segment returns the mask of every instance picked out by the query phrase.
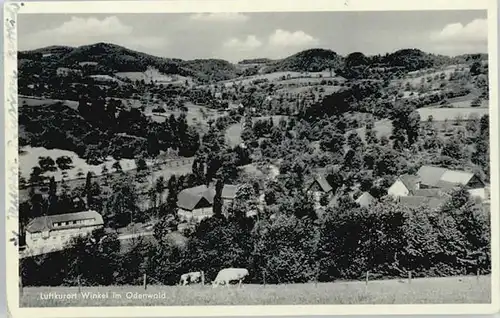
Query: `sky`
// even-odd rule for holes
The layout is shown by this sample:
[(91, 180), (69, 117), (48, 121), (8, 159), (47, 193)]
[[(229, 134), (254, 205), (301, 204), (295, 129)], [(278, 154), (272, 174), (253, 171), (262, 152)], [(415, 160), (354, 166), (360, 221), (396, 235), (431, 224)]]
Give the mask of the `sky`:
[(221, 58), (234, 62), (247, 58), (282, 58), (308, 48), (321, 48), (330, 49), (342, 55), (358, 51), (368, 55), (389, 53), (404, 48), (417, 48), (427, 52), (448, 55), (456, 55), (466, 53), (487, 53), (487, 10), (465, 11), (412, 11), (346, 12), (284, 12), (262, 13), (168, 13), (114, 14), (19, 14), (18, 19), (18, 50), (26, 50), (55, 45), (79, 46), (101, 42), (109, 42), (154, 55), (165, 57), (186, 59), (205, 58)]

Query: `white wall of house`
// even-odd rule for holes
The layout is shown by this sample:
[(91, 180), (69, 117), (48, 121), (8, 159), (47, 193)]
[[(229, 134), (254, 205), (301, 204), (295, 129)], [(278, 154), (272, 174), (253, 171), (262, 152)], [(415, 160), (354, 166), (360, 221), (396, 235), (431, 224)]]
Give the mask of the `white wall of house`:
[[(178, 216), (179, 216), (181, 220), (190, 221), (194, 221), (199, 222), (205, 218), (210, 217), (213, 215), (213, 207), (209, 206), (211, 207), (207, 207), (191, 210), (193, 211), (185, 210), (180, 208), (178, 211)], [(233, 199), (224, 199), (223, 197), (223, 213), (225, 212), (231, 203), (232, 203)]]
[(190, 221), (194, 221), (199, 222), (205, 218), (210, 217), (213, 215), (213, 211), (212, 207), (207, 207), (205, 208), (195, 209), (191, 211), (180, 209), (178, 210), (178, 214), (181, 220)]
[(397, 179), (394, 183), (388, 190), (388, 195), (390, 195), (394, 197), (407, 196), (410, 194), (408, 189), (406, 187), (401, 180)]
[(102, 225), (97, 226), (87, 226), (79, 228), (59, 229), (55, 229), (45, 233), (39, 232), (29, 233), (31, 232), (26, 232), (26, 243), (30, 250), (40, 253), (61, 250), (65, 248), (67, 243), (74, 237), (82, 236), (86, 235), (90, 233), (94, 230), (102, 227)]
[(478, 197), (482, 199), (482, 200), (486, 200), (487, 198), (487, 196), (485, 188), (479, 188), (475, 189), (470, 189), (468, 190), (469, 194), (473, 197)]
[(323, 192), (321, 191), (313, 191), (312, 193), (313, 197), (316, 202), (319, 202), (323, 194)]

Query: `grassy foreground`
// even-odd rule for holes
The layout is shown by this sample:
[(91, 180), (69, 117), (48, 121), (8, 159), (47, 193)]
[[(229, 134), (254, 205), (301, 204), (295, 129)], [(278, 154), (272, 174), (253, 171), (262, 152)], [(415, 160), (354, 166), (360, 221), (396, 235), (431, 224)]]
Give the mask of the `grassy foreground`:
[[(25, 287), (20, 298), (20, 307), (27, 307), (104, 306), (135, 306), (240, 305), (345, 304), (429, 304), (472, 303), (491, 303), (491, 286), (490, 275), (480, 277), (458, 277), (413, 279), (410, 285), (407, 280), (394, 280), (370, 281), (368, 285), (363, 282), (347, 282), (276, 285), (245, 285), (239, 290), (235, 285), (228, 288), (222, 287), (214, 289), (210, 286), (148, 286), (147, 291), (141, 286), (126, 286), (82, 287), (80, 294), (77, 287)], [(70, 299), (41, 299), (49, 293), (74, 297)], [(84, 295), (96, 297), (100, 295), (108, 298), (85, 299)], [(140, 299), (139, 294), (144, 296)]]

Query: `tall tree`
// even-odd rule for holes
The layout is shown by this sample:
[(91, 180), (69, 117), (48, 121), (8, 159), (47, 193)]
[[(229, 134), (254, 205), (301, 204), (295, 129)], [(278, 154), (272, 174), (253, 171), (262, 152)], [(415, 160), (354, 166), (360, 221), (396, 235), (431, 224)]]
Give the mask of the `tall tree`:
[(117, 180), (112, 187), (112, 194), (106, 202), (105, 210), (107, 215), (113, 224), (112, 227), (121, 227), (133, 222), (136, 218), (139, 210), (138, 203), (138, 197), (137, 190), (135, 186), (135, 182), (126, 176)]
[(158, 195), (159, 206), (161, 206), (163, 201), (163, 195), (165, 188), (165, 180), (163, 176), (160, 176), (156, 181), (154, 186), (155, 188), (155, 190)]
[(175, 175), (172, 175), (168, 181), (167, 187), (168, 191), (167, 202), (166, 201), (167, 206), (167, 210), (172, 211), (176, 210), (177, 204), (177, 198), (179, 190), (177, 179)]
[(90, 171), (89, 171), (86, 176), (86, 181), (84, 190), (85, 196), (86, 197), (87, 209), (91, 209), (92, 201), (92, 175)]
[(373, 129), (374, 127), (373, 121), (371, 120), (366, 124), (365, 131), (365, 140), (368, 145), (370, 145), (378, 142), (377, 136), (376, 135)]
[(59, 214), (58, 203), (57, 188), (57, 184), (53, 175), (50, 179), (49, 188), (49, 192), (48, 203), (47, 210), (48, 208), (47, 214), (51, 215), (55, 214)]
[(222, 198), (222, 192), (224, 185), (222, 180), (219, 178), (216, 182), (215, 191), (215, 195), (213, 201), (213, 214), (218, 217), (222, 216), (223, 203)]
[(413, 105), (406, 103), (401, 103), (397, 102), (393, 109), (391, 113), (391, 118), (393, 126), (393, 135), (397, 137), (398, 143), (398, 147), (403, 141), (401, 138), (405, 138), (405, 141), (410, 145), (414, 144), (418, 138), (420, 127), (420, 116)]

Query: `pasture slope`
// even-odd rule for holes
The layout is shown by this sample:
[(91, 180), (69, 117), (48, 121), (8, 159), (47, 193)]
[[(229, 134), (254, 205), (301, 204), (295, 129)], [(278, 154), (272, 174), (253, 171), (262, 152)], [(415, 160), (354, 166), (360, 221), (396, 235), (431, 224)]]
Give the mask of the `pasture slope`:
[[(479, 118), (485, 115), (489, 114), (489, 108), (464, 108), (466, 107), (458, 108), (446, 108), (426, 107), (417, 109), (418, 114), (419, 112), (421, 122), (426, 122), (431, 115), (435, 125), (443, 124), (446, 121), (451, 122), (457, 119), (464, 121), (468, 120), (472, 113)], [(373, 130), (378, 138), (384, 136), (389, 137), (392, 133), (392, 121), (389, 119), (384, 119), (375, 122), (374, 125)], [(354, 130), (360, 135), (360, 136), (364, 141), (365, 135), (365, 126)]]
[[(229, 288), (221, 287), (214, 289), (210, 286), (195, 285), (191, 286), (160, 286), (156, 285), (148, 286), (147, 290), (140, 286), (82, 287), (81, 292), (88, 295), (100, 293), (109, 295), (107, 299), (85, 299), (76, 287), (25, 287), (20, 298), (20, 307), (105, 306), (161, 306), (248, 305), (341, 304), (430, 304), (491, 303), (491, 279), (489, 275), (478, 277), (474, 276), (435, 278), (424, 278), (412, 279), (411, 284), (406, 280), (390, 280), (370, 281), (368, 285), (363, 282), (349, 282), (294, 284), (285, 285), (245, 285), (239, 290), (235, 285)], [(76, 299), (55, 300), (51, 299), (45, 300), (41, 299), (41, 295), (46, 295), (50, 292), (60, 295), (76, 294)], [(146, 295), (158, 295), (156, 299), (150, 298), (138, 298), (137, 294)], [(121, 297), (112, 297), (113, 292)]]

